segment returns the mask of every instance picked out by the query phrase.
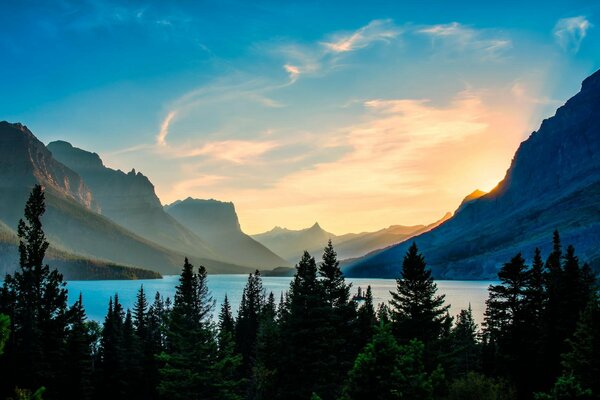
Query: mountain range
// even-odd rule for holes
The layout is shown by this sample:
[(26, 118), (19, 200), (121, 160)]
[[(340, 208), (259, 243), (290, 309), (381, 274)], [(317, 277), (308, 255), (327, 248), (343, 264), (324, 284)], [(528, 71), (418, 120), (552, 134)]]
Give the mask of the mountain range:
[(336, 235), (325, 230), (317, 223), (308, 228), (298, 230), (276, 227), (269, 231), (263, 233), (252, 235), (253, 238), (283, 257), (292, 264), (297, 263), (305, 249), (315, 256), (320, 257), (327, 242), (331, 239), (339, 258), (346, 259), (358, 257), (370, 252), (396, 244), (435, 227), (452, 216), (448, 212), (443, 218), (429, 225), (419, 225), (411, 226), (395, 225), (373, 232), (352, 233), (340, 235)]
[(495, 278), (499, 266), (520, 251), (530, 260), (536, 247), (549, 254), (553, 230), (559, 230), (563, 244), (573, 244), (580, 258), (597, 268), (600, 264), (600, 70), (583, 81), (581, 91), (559, 108), (554, 116), (543, 121), (539, 129), (520, 145), (504, 178), (489, 194), (476, 193), (459, 207), (454, 216), (437, 228), (382, 251), (372, 253), (345, 265), (345, 272), (351, 276), (397, 277), (399, 273), (403, 256), (411, 242), (415, 242), (424, 254), (436, 277), (458, 279)]

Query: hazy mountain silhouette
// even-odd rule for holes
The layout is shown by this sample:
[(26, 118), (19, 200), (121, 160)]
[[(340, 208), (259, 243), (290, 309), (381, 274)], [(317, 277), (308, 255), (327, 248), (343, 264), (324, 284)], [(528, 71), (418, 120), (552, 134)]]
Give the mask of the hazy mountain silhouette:
[[(574, 244), (580, 258), (598, 266), (600, 259), (600, 160), (600, 70), (584, 81), (580, 92), (559, 108), (554, 116), (543, 121), (540, 128), (521, 144), (503, 181), (492, 192), (462, 204), (452, 218), (439, 227), (414, 239), (423, 252), (437, 277), (456, 278), (495, 278), (498, 267), (520, 251), (530, 259), (536, 246), (548, 253), (553, 231), (558, 228), (564, 244)], [(371, 276), (394, 277), (398, 275), (403, 256), (412, 240), (375, 254), (370, 254), (346, 266), (346, 272), (353, 276)]]
[(292, 263), (296, 263), (300, 258), (304, 250), (313, 251), (320, 248), (321, 252), (329, 239), (335, 240), (336, 235), (322, 229), (317, 222), (308, 228), (299, 230), (292, 230), (280, 227), (274, 227), (272, 230), (250, 236), (280, 256)]
[(140, 236), (174, 250), (193, 256), (216, 259), (220, 258), (203, 240), (186, 228), (165, 212), (151, 182), (141, 173), (133, 170), (128, 173), (106, 167), (97, 154), (74, 147), (69, 143), (64, 141), (56, 141), (48, 144), (47, 148), (51, 151), (54, 158), (78, 173), (92, 191), (95, 202), (99, 205), (99, 212), (113, 221)]
[(233, 203), (214, 200), (193, 199), (189, 197), (187, 199), (178, 201), (164, 207), (165, 211), (197, 235), (212, 248), (228, 260), (237, 264), (253, 266), (257, 268), (272, 268), (289, 265), (289, 263), (249, 236), (242, 232)]
[(318, 223), (308, 228), (300, 230), (294, 230), (278, 227), (264, 233), (253, 235), (255, 239), (282, 256), (292, 263), (296, 263), (305, 249), (319, 258), (328, 240), (332, 240), (339, 259), (344, 259), (358, 257), (378, 249), (381, 249), (400, 242), (425, 231), (433, 228), (452, 216), (448, 213), (441, 220), (429, 225), (421, 225), (409, 226), (395, 225), (373, 232), (352, 233), (341, 235), (336, 235), (322, 229)]
[[(120, 264), (139, 266), (163, 273), (178, 273), (184, 254), (150, 241), (124, 228), (108, 218), (99, 214), (100, 208), (91, 191), (79, 174), (55, 159), (47, 148), (22, 124), (13, 124), (3, 121), (0, 125), (0, 220), (10, 227), (16, 227), (18, 221), (22, 216), (25, 203), (34, 184), (38, 183), (45, 187), (47, 211), (43, 218), (44, 228), (51, 243), (57, 248), (86, 257), (105, 260)], [(247, 272), (246, 268), (227, 263), (196, 257), (190, 257), (196, 262), (203, 262), (209, 270), (223, 272)]]

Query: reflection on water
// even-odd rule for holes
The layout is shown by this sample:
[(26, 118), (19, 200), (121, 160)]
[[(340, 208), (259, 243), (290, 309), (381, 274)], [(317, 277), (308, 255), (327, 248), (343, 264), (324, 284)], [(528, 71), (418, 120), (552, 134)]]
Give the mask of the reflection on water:
[[(68, 282), (69, 300), (73, 303), (82, 292), (86, 311), (89, 318), (102, 321), (106, 313), (109, 297), (118, 292), (120, 301), (126, 309), (133, 306), (138, 288), (143, 284), (150, 303), (153, 299), (154, 295), (158, 290), (165, 297), (173, 297), (179, 276), (172, 275), (159, 280), (142, 280), (72, 281)], [(463, 308), (467, 308), (471, 304), (476, 322), (480, 325), (483, 318), (488, 286), (495, 282), (487, 281), (436, 281), (439, 293), (446, 295), (446, 302), (451, 305), (450, 313), (454, 316)], [(209, 287), (218, 307), (227, 293), (235, 314), (240, 301), (242, 292), (247, 279), (247, 275), (209, 275)], [(389, 292), (395, 289), (396, 283), (394, 279), (374, 279), (363, 278), (347, 280), (353, 284), (352, 293), (355, 294), (359, 286), (364, 289), (371, 284), (375, 303), (387, 302), (391, 297)], [(290, 277), (263, 277), (263, 283), (267, 293), (272, 291), (278, 302), (282, 292), (286, 291), (289, 287)]]

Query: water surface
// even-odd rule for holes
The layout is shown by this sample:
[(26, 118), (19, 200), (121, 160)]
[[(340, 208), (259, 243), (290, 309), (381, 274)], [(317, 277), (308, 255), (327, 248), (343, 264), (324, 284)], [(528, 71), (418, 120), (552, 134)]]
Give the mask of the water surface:
[[(156, 292), (160, 292), (163, 296), (173, 298), (179, 275), (172, 275), (156, 280), (117, 280), (95, 281), (68, 281), (67, 286), (69, 293), (69, 302), (74, 302), (81, 292), (88, 317), (98, 321), (102, 321), (106, 313), (110, 296), (118, 293), (120, 301), (125, 308), (131, 308), (134, 304), (137, 291), (143, 285), (149, 301), (152, 301)], [(439, 294), (446, 294), (446, 302), (451, 305), (450, 312), (454, 317), (462, 308), (466, 308), (471, 304), (476, 322), (480, 325), (483, 319), (488, 286), (495, 282), (487, 281), (441, 281), (436, 281)], [(209, 275), (208, 285), (212, 295), (216, 302), (216, 315), (225, 295), (229, 297), (234, 313), (237, 311), (243, 289), (247, 279), (247, 275)], [(395, 279), (382, 279), (359, 278), (346, 280), (352, 283), (352, 294), (356, 293), (359, 286), (366, 290), (367, 285), (371, 285), (375, 304), (391, 300), (390, 290), (395, 290), (396, 283)], [(291, 277), (263, 277), (263, 284), (268, 293), (272, 291), (278, 302), (282, 292), (288, 290)]]

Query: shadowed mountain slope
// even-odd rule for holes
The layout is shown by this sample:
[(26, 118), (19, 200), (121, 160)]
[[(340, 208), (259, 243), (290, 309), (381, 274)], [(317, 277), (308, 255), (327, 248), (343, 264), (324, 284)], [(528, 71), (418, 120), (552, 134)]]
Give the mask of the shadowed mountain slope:
[[(553, 230), (559, 229), (564, 244), (573, 244), (580, 258), (598, 266), (600, 256), (600, 70), (584, 81), (580, 92), (559, 108), (554, 116), (543, 121), (540, 128), (521, 144), (503, 181), (491, 192), (461, 205), (453, 217), (439, 227), (414, 239), (438, 278), (494, 278), (499, 266), (519, 251), (530, 259), (536, 246), (548, 254)], [(392, 277), (398, 276), (403, 256), (412, 240), (377, 253), (355, 260), (345, 268), (350, 276), (369, 276)]]
[(204, 200), (188, 198), (182, 201), (177, 201), (170, 205), (165, 206), (165, 211), (211, 246), (217, 253), (226, 255), (228, 260), (237, 264), (252, 266), (256, 268), (272, 268), (289, 265), (289, 263), (249, 236), (242, 232), (233, 203), (222, 202), (215, 200)]

